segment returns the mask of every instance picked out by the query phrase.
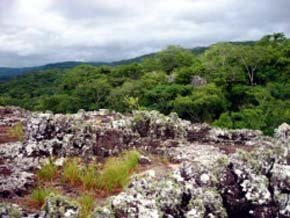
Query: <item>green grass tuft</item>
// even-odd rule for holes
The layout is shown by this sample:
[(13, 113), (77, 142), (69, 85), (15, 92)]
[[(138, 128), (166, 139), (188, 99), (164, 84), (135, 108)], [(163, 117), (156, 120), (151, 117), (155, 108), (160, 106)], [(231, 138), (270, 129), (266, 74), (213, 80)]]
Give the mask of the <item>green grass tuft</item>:
[(138, 164), (140, 158), (140, 154), (135, 150), (130, 150), (132, 151), (127, 151), (122, 154), (123, 163), (126, 164), (129, 170), (133, 170)]
[(81, 170), (80, 170), (78, 161), (76, 159), (73, 159), (69, 160), (64, 164), (63, 169), (62, 178), (64, 182), (67, 182), (72, 185), (76, 185), (81, 183)]
[(57, 175), (57, 166), (50, 160), (49, 159), (49, 163), (48, 163), (43, 166), (42, 167), (37, 173), (38, 177), (42, 180), (47, 181), (52, 181)]
[(98, 184), (99, 180), (99, 174), (95, 165), (91, 164), (90, 164), (82, 170), (80, 178), (82, 184), (84, 189), (86, 190), (90, 190), (96, 188)]
[(109, 192), (111, 192), (116, 189), (121, 188), (128, 184), (130, 172), (137, 166), (139, 158), (139, 153), (136, 151), (127, 151), (122, 154), (121, 157), (117, 158), (116, 157), (108, 159), (105, 163), (101, 175), (100, 184), (100, 188), (104, 189)]
[(79, 203), (81, 207), (80, 216), (80, 218), (88, 218), (91, 212), (94, 207), (94, 200), (93, 196), (85, 193), (85, 194), (82, 195), (79, 199)]
[(39, 188), (34, 189), (32, 192), (32, 199), (35, 204), (40, 207), (44, 204), (46, 199), (51, 193), (56, 192), (52, 189), (46, 188), (37, 187)]

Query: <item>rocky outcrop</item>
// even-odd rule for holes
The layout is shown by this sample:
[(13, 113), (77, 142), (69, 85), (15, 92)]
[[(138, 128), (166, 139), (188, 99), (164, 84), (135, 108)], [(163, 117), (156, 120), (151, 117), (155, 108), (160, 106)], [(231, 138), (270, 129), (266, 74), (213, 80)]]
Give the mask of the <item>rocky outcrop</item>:
[[(103, 159), (109, 156), (117, 154), (126, 149), (137, 148), (148, 154), (152, 153), (161, 155), (167, 158), (172, 166), (169, 173), (160, 175), (152, 170), (133, 177), (128, 188), (119, 194), (108, 199), (106, 206), (95, 208), (92, 217), (196, 217), (283, 217), (290, 217), (290, 197), (289, 124), (283, 124), (276, 131), (274, 138), (264, 136), (260, 131), (246, 130), (226, 130), (212, 127), (206, 124), (193, 124), (179, 118), (173, 113), (168, 116), (164, 116), (156, 111), (136, 111), (130, 116), (126, 116), (106, 110), (90, 112), (81, 111), (76, 114), (69, 115), (46, 113), (27, 113), (25, 123), (25, 137), (22, 143), (8, 143), (0, 145), (0, 198), (5, 199), (27, 193), (35, 184), (35, 171), (43, 161), (52, 156), (62, 161), (64, 157), (73, 156), (78, 156), (84, 159)], [(60, 197), (50, 196), (38, 217), (77, 217), (80, 209), (78, 205)], [(14, 206), (1, 205), (0, 210), (4, 217), (11, 212)], [(236, 148), (229, 152), (225, 152), (225, 148)], [(150, 160), (144, 158), (144, 163), (149, 164)], [(14, 209), (24, 216), (22, 210)]]
[(148, 151), (157, 153), (164, 152), (162, 147), (167, 147), (168, 143), (164, 143), (171, 140), (171, 144), (179, 144), (173, 141), (205, 142), (211, 144), (236, 144), (250, 146), (272, 143), (270, 139), (264, 137), (260, 131), (244, 130), (224, 130), (211, 127), (206, 124), (192, 124), (188, 121), (179, 119), (175, 113), (165, 116), (156, 111), (138, 111), (134, 112), (133, 116), (126, 116), (116, 113), (106, 113), (98, 111), (94, 112), (88, 112), (80, 111), (80, 113), (69, 115), (46, 113), (32, 113), (27, 120), (26, 134), (22, 153), (26, 156), (52, 156), (95, 155), (101, 158), (106, 157), (113, 154), (117, 154), (124, 149), (135, 147), (140, 147)]

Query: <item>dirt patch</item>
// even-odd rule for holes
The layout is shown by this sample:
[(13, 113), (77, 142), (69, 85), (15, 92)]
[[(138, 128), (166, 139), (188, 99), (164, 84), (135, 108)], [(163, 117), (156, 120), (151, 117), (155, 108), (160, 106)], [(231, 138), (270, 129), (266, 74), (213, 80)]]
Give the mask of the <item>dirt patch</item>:
[(18, 138), (14, 136), (11, 136), (10, 132), (10, 128), (12, 127), (8, 126), (0, 126), (0, 144), (11, 142), (15, 142), (18, 141)]

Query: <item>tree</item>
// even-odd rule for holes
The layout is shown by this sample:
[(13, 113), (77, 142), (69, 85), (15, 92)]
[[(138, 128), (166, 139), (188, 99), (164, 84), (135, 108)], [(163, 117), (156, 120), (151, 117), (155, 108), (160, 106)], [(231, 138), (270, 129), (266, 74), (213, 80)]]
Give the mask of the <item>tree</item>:
[(255, 75), (259, 68), (269, 60), (269, 56), (268, 51), (264, 47), (258, 46), (251, 46), (248, 45), (244, 46), (237, 46), (236, 49), (236, 55), (238, 58), (239, 62), (244, 68), (246, 72), (251, 86), (255, 85)]
[(80, 101), (82, 105), (82, 108), (88, 110), (94, 110), (106, 107), (107, 103), (107, 96), (109, 96), (111, 88), (106, 79), (99, 79), (92, 82), (85, 82), (81, 83), (75, 88), (73, 92), (73, 96), (77, 97)]
[(219, 43), (214, 45), (208, 50), (204, 54), (201, 59), (205, 69), (206, 73), (207, 79), (213, 80), (217, 82), (228, 83), (232, 83), (243, 82), (245, 79), (242, 68), (238, 63), (238, 59), (236, 50), (236, 46), (230, 43)]
[(151, 89), (147, 90), (144, 95), (144, 105), (149, 108), (152, 109), (158, 110), (163, 113), (167, 114), (171, 112), (172, 108), (171, 101), (175, 99), (178, 95), (182, 95), (182, 96), (190, 94), (192, 87), (190, 86), (186, 86), (175, 84), (160, 84)]
[(157, 59), (158, 59), (160, 63), (161, 69), (167, 73), (168, 73), (172, 72), (175, 68), (185, 66), (189, 66), (193, 63), (194, 57), (193, 53), (189, 50), (183, 48), (179, 46), (176, 46), (172, 45), (170, 46), (169, 46), (164, 50), (157, 54)]
[(189, 119), (195, 122), (211, 122), (218, 118), (227, 108), (227, 102), (220, 88), (213, 84), (207, 84), (209, 85), (199, 87), (192, 91), (192, 94), (189, 96), (178, 96), (173, 102), (173, 110), (177, 112), (180, 116), (184, 118)]
[(37, 105), (35, 109), (43, 111), (48, 110), (50, 110), (56, 113), (70, 113), (77, 112), (82, 106), (78, 99), (74, 97), (66, 95), (55, 95), (51, 96), (47, 96), (40, 99), (39, 100)]

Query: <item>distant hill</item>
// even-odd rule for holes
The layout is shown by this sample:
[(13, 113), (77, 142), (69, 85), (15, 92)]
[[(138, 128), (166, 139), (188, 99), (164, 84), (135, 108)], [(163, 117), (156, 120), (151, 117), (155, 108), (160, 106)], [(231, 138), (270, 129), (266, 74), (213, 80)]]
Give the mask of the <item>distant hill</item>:
[[(72, 61), (55, 63), (47, 64), (42, 66), (28, 67), (18, 68), (0, 67), (0, 82), (6, 81), (17, 76), (24, 75), (22, 74), (28, 73), (37, 72), (50, 69), (70, 69), (78, 65), (83, 64), (88, 64), (96, 66), (106, 65), (110, 66), (114, 66), (123, 64), (127, 64), (136, 62), (140, 62), (143, 59), (154, 55), (158, 53), (151, 53), (149, 54), (143, 55), (135, 58), (118, 61), (112, 62), (86, 62)], [(190, 49), (193, 53), (198, 55), (199, 54), (203, 53), (209, 47), (195, 47), (197, 48)]]
[[(69, 69), (74, 67), (80, 64), (83, 64), (83, 62), (76, 62), (70, 61), (72, 62), (66, 62), (54, 63), (41, 66), (32, 67), (16, 68), (12, 68), (0, 67), (0, 81), (5, 81), (15, 77), (26, 73), (35, 72), (51, 69), (56, 69), (54, 68), (61, 69)], [(96, 66), (98, 66), (103, 64), (105, 63), (89, 63)]]

